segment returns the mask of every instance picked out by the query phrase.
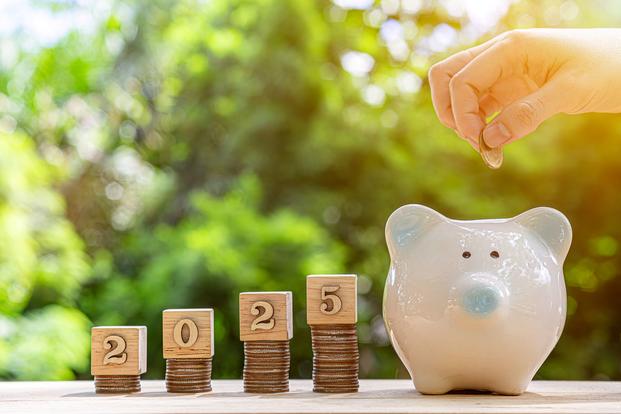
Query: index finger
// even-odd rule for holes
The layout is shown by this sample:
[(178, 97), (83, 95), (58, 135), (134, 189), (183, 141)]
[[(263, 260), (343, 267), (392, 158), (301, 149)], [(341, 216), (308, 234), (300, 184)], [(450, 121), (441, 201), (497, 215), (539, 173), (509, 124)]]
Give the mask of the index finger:
[(438, 117), (443, 124), (448, 127), (454, 129), (456, 128), (455, 122), (453, 116), (449, 87), (450, 81), (454, 75), (481, 53), (489, 48), (496, 40), (496, 37), (482, 44), (464, 51), (457, 53), (442, 61), (435, 64), (430, 68), (428, 77), (430, 86), (433, 106)]
[(513, 64), (515, 56), (505, 42), (501, 41), (492, 46), (473, 59), (456, 74), (452, 78), (449, 84), (450, 96), (453, 116), (457, 131), (463, 136), (470, 140), (477, 139), (485, 125), (484, 119), (482, 118), (479, 99), (495, 84), (507, 74), (513, 71)]

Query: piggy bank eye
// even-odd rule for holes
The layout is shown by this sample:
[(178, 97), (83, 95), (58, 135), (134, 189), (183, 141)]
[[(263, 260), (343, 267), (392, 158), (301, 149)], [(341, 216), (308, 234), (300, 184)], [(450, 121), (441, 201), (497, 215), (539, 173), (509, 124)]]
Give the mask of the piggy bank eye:
[(494, 250), (490, 252), (490, 256), (493, 258), (499, 258), (499, 252)]
[(471, 257), (471, 253), (469, 251), (465, 251), (462, 253), (462, 257), (467, 259)]

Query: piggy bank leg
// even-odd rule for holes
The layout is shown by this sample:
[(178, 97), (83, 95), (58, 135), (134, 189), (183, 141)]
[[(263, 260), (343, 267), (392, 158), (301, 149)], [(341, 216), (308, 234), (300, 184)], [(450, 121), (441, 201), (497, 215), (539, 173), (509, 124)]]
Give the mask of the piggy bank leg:
[(417, 391), (423, 394), (432, 395), (445, 394), (452, 390), (453, 386), (447, 379), (440, 376), (428, 374), (414, 380), (414, 385)]
[(510, 379), (503, 379), (495, 383), (493, 387), (490, 387), (492, 392), (503, 395), (515, 396), (520, 395), (525, 392), (528, 385), (529, 381), (517, 381), (513, 379), (509, 378)]

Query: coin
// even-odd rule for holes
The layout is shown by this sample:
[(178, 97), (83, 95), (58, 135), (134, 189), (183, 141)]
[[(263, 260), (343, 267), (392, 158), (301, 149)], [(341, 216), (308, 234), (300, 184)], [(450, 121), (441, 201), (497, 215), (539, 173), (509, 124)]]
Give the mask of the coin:
[(189, 393), (208, 392), (212, 390), (211, 385), (212, 358), (188, 358), (186, 359), (172, 358), (166, 360), (166, 387), (168, 392), (173, 393)]
[(287, 392), (289, 388), (290, 354), (289, 341), (246, 341), (244, 344), (244, 366), (243, 371), (244, 391), (251, 393), (272, 393)]
[(96, 375), (94, 379), (95, 385), (96, 393), (129, 393), (140, 392), (141, 388), (140, 379), (140, 375)]
[(483, 138), (483, 132), (482, 130), (479, 136), (479, 151), (482, 158), (484, 162), (488, 167), (492, 169), (496, 169), (500, 168), (503, 162), (503, 156), (502, 147), (490, 148), (485, 142)]
[(342, 325), (311, 325), (311, 338), (313, 353), (313, 380), (315, 392), (338, 393), (357, 392), (359, 385), (359, 357), (357, 333), (355, 324), (346, 324)]

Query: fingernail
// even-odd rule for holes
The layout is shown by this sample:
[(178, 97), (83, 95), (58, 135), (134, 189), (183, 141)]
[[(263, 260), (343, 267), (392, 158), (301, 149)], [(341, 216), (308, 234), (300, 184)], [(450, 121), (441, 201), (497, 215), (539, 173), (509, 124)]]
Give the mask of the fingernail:
[(487, 145), (493, 148), (503, 144), (511, 139), (511, 134), (504, 124), (500, 122), (496, 122), (486, 127), (483, 133), (483, 139)]

